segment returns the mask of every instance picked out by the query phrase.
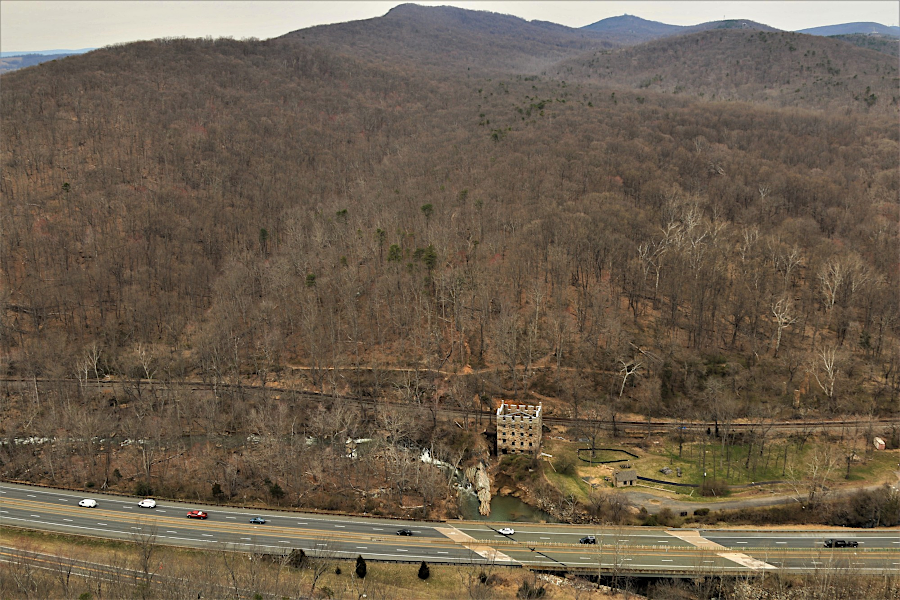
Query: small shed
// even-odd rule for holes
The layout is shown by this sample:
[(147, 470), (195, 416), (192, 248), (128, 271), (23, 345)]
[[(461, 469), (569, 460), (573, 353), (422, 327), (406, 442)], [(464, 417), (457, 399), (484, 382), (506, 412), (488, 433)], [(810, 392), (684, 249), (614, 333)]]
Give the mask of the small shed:
[(637, 480), (637, 474), (635, 469), (627, 469), (626, 470), (616, 471), (614, 478), (616, 487), (633, 486)]
[(875, 437), (873, 441), (874, 445), (877, 450), (884, 450), (886, 446), (886, 445), (885, 441), (881, 438), (879, 437)]

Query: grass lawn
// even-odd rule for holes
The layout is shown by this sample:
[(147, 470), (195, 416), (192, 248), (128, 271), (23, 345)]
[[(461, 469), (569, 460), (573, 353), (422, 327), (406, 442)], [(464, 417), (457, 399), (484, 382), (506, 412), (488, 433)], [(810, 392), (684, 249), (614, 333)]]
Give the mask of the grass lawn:
[[(853, 448), (829, 439), (813, 439), (806, 442), (801, 450), (793, 440), (782, 438), (769, 439), (760, 453), (758, 444), (735, 444), (723, 447), (721, 440), (711, 438), (707, 440), (692, 440), (683, 444), (680, 458), (677, 442), (664, 439), (651, 441), (645, 450), (636, 448), (621, 440), (603, 440), (597, 445), (608, 448), (620, 448), (639, 455), (638, 459), (629, 460), (640, 476), (672, 482), (700, 485), (704, 480), (704, 469), (708, 480), (716, 479), (729, 486), (745, 486), (755, 482), (785, 481), (804, 476), (808, 465), (818, 456), (829, 451), (835, 463), (830, 480), (838, 485), (842, 482), (877, 482), (887, 480), (900, 459), (900, 451), (871, 451), (866, 455), (866, 449), (859, 445), (856, 450), (860, 460), (851, 463), (850, 478), (845, 480), (846, 466), (844, 458)], [(554, 473), (552, 468), (545, 469), (549, 481), (563, 492), (584, 500), (590, 493), (590, 486), (580, 478), (589, 476), (596, 481), (620, 467), (616, 464), (592, 466), (578, 458), (578, 448), (588, 448), (588, 443), (549, 439), (545, 439), (545, 452), (553, 455), (552, 464), (557, 467), (574, 462), (574, 473)], [(698, 489), (689, 487), (669, 486), (673, 492), (698, 498)], [(598, 456), (627, 456), (616, 452), (601, 451)], [(665, 466), (673, 471), (667, 475), (660, 472)], [(679, 466), (683, 472), (681, 478), (676, 475)], [(787, 467), (785, 467), (785, 449), (787, 449)], [(705, 452), (705, 469), (701, 458)]]
[[(900, 451), (896, 450), (884, 451), (871, 450), (867, 457), (864, 449), (856, 452), (862, 461), (851, 464), (849, 481), (876, 483), (883, 481), (895, 481), (893, 474), (900, 462)], [(846, 474), (846, 462), (839, 469), (838, 478), (843, 479)]]

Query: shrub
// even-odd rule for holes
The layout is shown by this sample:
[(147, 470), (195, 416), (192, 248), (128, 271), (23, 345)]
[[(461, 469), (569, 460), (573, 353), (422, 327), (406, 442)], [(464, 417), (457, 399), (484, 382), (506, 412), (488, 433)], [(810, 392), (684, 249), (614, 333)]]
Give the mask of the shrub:
[(419, 579), (423, 580), (427, 580), (430, 576), (430, 570), (426, 562), (422, 561), (419, 568), (418, 575)]
[(527, 580), (522, 583), (517, 592), (517, 598), (524, 599), (534, 599), (543, 598), (546, 594), (546, 590), (544, 586), (530, 583)]
[(283, 498), (285, 494), (281, 486), (277, 483), (272, 483), (269, 487), (269, 492), (273, 499), (277, 501)]
[(693, 514), (697, 517), (703, 517), (708, 516), (710, 512), (710, 508), (701, 508), (694, 510)]
[(288, 565), (292, 567), (297, 569), (301, 568), (305, 565), (306, 559), (305, 552), (301, 549), (293, 549), (288, 557)]
[(367, 571), (366, 561), (364, 559), (360, 554), (356, 561), (355, 573), (358, 578), (363, 579), (365, 578)]
[(657, 515), (657, 524), (667, 527), (680, 527), (682, 523), (681, 518), (674, 513), (670, 508), (663, 508)]
[(570, 476), (574, 476), (576, 474), (575, 467), (575, 461), (569, 456), (564, 455), (556, 459), (553, 464), (554, 468), (558, 473)]
[(211, 495), (217, 502), (222, 500), (225, 494), (221, 487), (220, 483), (214, 483), (211, 488)]
[(500, 467), (500, 471), (505, 473), (511, 477), (516, 481), (533, 480), (537, 477), (540, 467), (540, 461), (533, 457), (524, 455), (505, 455), (501, 458)]
[(826, 520), (829, 524), (852, 527), (861, 527), (865, 528), (882, 526), (891, 527), (900, 523), (900, 494), (886, 484), (881, 488), (874, 490), (860, 490), (854, 494), (834, 503)]
[(149, 482), (144, 481), (140, 481), (135, 485), (134, 496), (153, 496), (153, 490)]

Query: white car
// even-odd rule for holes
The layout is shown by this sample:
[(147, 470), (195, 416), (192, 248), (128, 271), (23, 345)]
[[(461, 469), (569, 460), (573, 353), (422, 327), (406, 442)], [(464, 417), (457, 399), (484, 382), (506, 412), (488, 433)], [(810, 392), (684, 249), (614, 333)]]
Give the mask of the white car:
[(502, 528), (498, 530), (499, 533), (503, 535), (508, 535), (506, 536), (513, 535), (516, 531), (512, 528), (507, 528), (509, 527), (505, 528)]
[(84, 499), (80, 501), (79, 500), (78, 504), (80, 507), (84, 507), (91, 508), (97, 507), (97, 503), (96, 500), (90, 499)]
[(156, 501), (152, 499), (148, 498), (147, 499), (141, 500), (138, 504), (139, 507), (146, 508), (155, 508), (156, 506)]

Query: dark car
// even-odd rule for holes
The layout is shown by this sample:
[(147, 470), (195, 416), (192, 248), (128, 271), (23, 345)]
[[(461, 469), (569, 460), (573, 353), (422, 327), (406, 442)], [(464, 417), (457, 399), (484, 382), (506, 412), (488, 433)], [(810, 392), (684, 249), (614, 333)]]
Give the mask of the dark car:
[(408, 529), (401, 529), (396, 532), (396, 534), (402, 536), (412, 536), (413, 534), (412, 530)]
[(858, 547), (858, 542), (854, 540), (850, 540), (826, 539), (824, 542), (824, 547), (829, 548), (843, 548), (850, 547), (854, 548)]
[(596, 540), (595, 536), (591, 535), (583, 537), (579, 540), (580, 545), (581, 544), (596, 544)]
[(256, 524), (260, 525), (266, 523), (266, 520), (260, 517), (255, 517), (251, 519), (248, 521), (252, 524)]
[(201, 510), (192, 510), (187, 513), (187, 517), (189, 518), (206, 519), (209, 514)]

